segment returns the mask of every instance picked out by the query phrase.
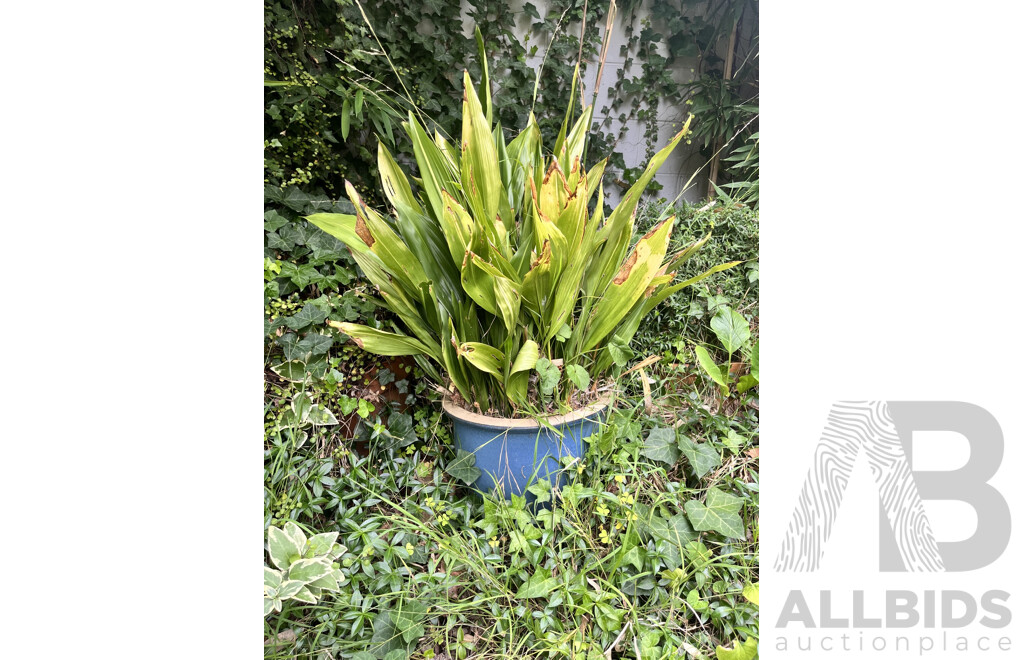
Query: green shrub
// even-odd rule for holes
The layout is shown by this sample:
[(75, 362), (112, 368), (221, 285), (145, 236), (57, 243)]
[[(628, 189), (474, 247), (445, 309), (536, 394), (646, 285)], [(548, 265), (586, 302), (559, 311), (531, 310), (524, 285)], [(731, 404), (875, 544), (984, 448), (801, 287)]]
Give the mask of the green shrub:
[(712, 230), (712, 238), (691, 260), (695, 270), (703, 270), (725, 261), (743, 261), (739, 266), (673, 295), (650, 315), (637, 334), (634, 349), (638, 355), (664, 354), (675, 355), (678, 341), (685, 336), (694, 341), (711, 344), (716, 340), (707, 323), (721, 306), (731, 306), (752, 320), (752, 326), (756, 334), (756, 320), (759, 314), (758, 293), (758, 257), (759, 223), (757, 211), (745, 206), (728, 205), (718, 202), (709, 207), (685, 204), (675, 208), (668, 208), (663, 201), (659, 204), (649, 203), (637, 210), (638, 233), (655, 224), (659, 218), (672, 213), (678, 214), (669, 249), (674, 250)]
[(345, 552), (346, 548), (336, 543), (338, 532), (325, 532), (308, 538), (298, 526), (290, 522), (282, 529), (271, 526), (267, 532), (267, 551), (274, 568), (265, 565), (264, 570), (265, 589), (264, 594), (264, 612), (266, 616), (275, 611), (281, 611), (284, 601), (291, 600), (315, 604), (324, 593), (336, 591), (348, 580), (334, 560)]
[[(696, 276), (673, 284), (683, 265), (709, 238), (704, 236), (672, 254), (668, 250), (674, 217), (665, 218), (628, 248), (634, 235), (633, 212), (645, 188), (687, 131), (688, 124), (648, 164), (644, 173), (605, 220), (601, 179), (605, 161), (586, 171), (582, 163), (593, 107), (585, 107), (574, 124), (570, 104), (550, 158), (544, 159), (541, 133), (535, 121), (507, 144), (500, 126), (493, 126), (489, 80), (482, 78), (479, 97), (466, 72), (460, 150), (436, 134), (432, 140), (411, 112), (406, 127), (415, 146), (420, 175), (418, 197), (383, 143), (378, 148), (385, 193), (396, 213), (394, 222), (377, 213), (348, 188), (357, 215), (315, 214), (309, 220), (345, 243), (382, 296), (381, 305), (396, 315), (395, 333), (355, 323), (333, 323), (367, 351), (382, 355), (412, 355), (436, 383), (453, 386), (468, 407), (507, 416), (523, 411), (561, 411), (586, 401), (588, 390), (630, 359), (629, 344), (646, 315), (669, 295), (739, 262), (717, 265)], [(596, 192), (596, 215), (587, 210)]]

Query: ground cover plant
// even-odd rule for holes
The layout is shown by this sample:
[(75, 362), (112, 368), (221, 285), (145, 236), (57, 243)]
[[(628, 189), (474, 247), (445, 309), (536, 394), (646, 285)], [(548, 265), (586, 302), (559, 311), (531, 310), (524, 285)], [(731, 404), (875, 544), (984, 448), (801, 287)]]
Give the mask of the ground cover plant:
[(329, 529), (345, 551), (337, 557), (339, 590), (312, 604), (288, 599), (266, 619), (267, 657), (381, 658), (550, 657), (578, 658), (623, 657), (753, 657), (744, 651), (757, 636), (758, 528), (757, 414), (750, 398), (732, 400), (733, 414), (722, 415), (719, 388), (698, 379), (689, 391), (680, 391), (676, 375), (654, 371), (648, 396), (621, 393), (616, 410), (580, 464), (566, 466), (572, 479), (562, 491), (550, 491), (544, 482), (531, 488), (550, 509), (529, 509), (521, 497), (510, 501), (472, 494), (458, 476), (444, 471), (451, 459), (447, 436), (427, 432), (405, 448), (381, 443), (361, 457), (343, 433), (317, 433), (317, 439), (297, 448), (286, 432), (270, 433), (267, 440), (268, 480), (283, 496), (283, 508), (268, 499), (268, 514), (296, 521), (310, 533)]
[[(675, 363), (668, 359), (627, 371), (619, 380), (616, 409), (580, 463), (566, 466), (569, 487), (550, 492), (543, 481), (533, 491), (550, 509), (531, 509), (518, 497), (509, 502), (475, 494), (465, 484), (474, 478), (455, 465), (449, 429), (439, 413), (438, 397), (413, 374), (393, 380), (364, 352), (366, 376), (392, 390), (398, 381), (411, 396), (403, 413), (393, 402), (364, 389), (332, 390), (330, 372), (296, 381), (267, 380), (265, 524), (282, 529), (291, 520), (308, 536), (338, 532), (338, 590), (321, 593), (315, 604), (288, 598), (264, 620), (267, 658), (599, 658), (751, 658), (756, 650), (758, 559), (758, 433), (756, 387), (724, 396), (719, 385), (695, 363), (694, 348), (702, 345), (718, 363), (726, 359), (702, 293), (721, 297), (720, 304), (747, 315), (752, 344), (756, 339), (756, 289), (741, 266), (726, 273), (741, 280), (667, 299), (661, 314), (688, 320), (674, 339), (672, 356), (688, 357)], [(708, 260), (734, 249), (736, 237), (724, 230), (707, 244)], [(355, 361), (337, 336), (325, 360)], [(306, 400), (339, 418), (338, 424), (314, 412), (301, 421)], [(673, 240), (686, 240), (687, 224), (681, 223)], [(346, 410), (358, 423), (341, 424)], [(270, 341), (270, 356), (282, 349)], [(316, 332), (333, 332), (323, 323)]]

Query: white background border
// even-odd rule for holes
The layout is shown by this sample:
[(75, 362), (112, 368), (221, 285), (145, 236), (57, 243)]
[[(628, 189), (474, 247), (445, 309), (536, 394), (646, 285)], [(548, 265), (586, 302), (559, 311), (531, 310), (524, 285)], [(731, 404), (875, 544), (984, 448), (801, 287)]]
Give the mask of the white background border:
[[(1022, 598), (1016, 534), (1000, 562), (985, 570), (963, 574), (888, 577), (877, 573), (877, 499), (866, 471), (860, 473), (843, 505), (823, 571), (810, 579), (773, 573), (772, 565), (833, 400), (962, 400), (982, 405), (1000, 421), (1007, 443), (1003, 466), (992, 483), (1005, 495), (1014, 514), (1021, 515), (1019, 386), (1021, 307), (1018, 294), (1021, 209), (1014, 195), (1022, 180), (1022, 135), (1017, 117), (1021, 5), (987, 1), (965, 5), (871, 1), (854, 3), (788, 2), (762, 6), (761, 311), (763, 383), (761, 387), (761, 522), (762, 632), (761, 658), (840, 658), (840, 654), (773, 653), (774, 625), (787, 590), (801, 586), (846, 588), (1002, 588)], [(1015, 658), (1024, 640), (1017, 625), (1001, 632), (1015, 637)], [(891, 653), (864, 657), (901, 657)]]

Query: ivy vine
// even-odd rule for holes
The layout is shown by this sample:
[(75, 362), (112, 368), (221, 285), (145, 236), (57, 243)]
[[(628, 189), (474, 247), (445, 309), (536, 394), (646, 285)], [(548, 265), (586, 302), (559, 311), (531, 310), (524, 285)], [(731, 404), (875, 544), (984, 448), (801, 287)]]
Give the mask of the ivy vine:
[[(496, 119), (509, 134), (521, 130), (532, 110), (550, 144), (569, 104), (573, 69), (579, 61), (582, 75), (598, 63), (610, 4), (599, 0), (548, 0), (544, 13), (531, 1), (518, 5), (498, 0), (470, 0), (465, 15), (459, 3), (435, 0), (412, 4), (393, 0), (265, 0), (265, 183), (285, 189), (295, 187), (334, 199), (344, 196), (344, 180), (349, 180), (368, 199), (381, 204), (377, 191), (376, 146), (378, 138), (397, 154), (412, 151), (400, 126), (411, 109), (447, 136), (459, 132), (461, 72), (465, 67), (478, 79), (481, 64), (471, 27), (480, 26), (491, 73)], [(757, 0), (619, 0), (616, 19), (627, 37), (618, 56), (625, 62), (612, 79), (604, 78), (610, 103), (596, 112), (587, 164), (609, 157), (611, 180), (628, 186), (640, 172), (629, 168), (617, 146), (633, 119), (642, 122), (648, 158), (658, 147), (659, 111), (669, 108), (688, 108), (694, 114), (693, 133), (705, 161), (727, 157), (757, 130)], [(685, 60), (693, 63), (682, 82), (674, 74)], [(736, 178), (744, 173), (731, 167), (719, 176)]]

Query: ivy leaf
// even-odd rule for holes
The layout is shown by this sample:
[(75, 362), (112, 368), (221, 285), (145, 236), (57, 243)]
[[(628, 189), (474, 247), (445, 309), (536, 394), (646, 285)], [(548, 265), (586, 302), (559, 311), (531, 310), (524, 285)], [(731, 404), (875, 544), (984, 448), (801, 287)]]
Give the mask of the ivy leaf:
[(666, 520), (658, 516), (653, 517), (649, 524), (652, 534), (663, 540), (667, 541), (676, 545), (681, 548), (687, 543), (697, 538), (697, 535), (684, 514), (678, 514)]
[(445, 470), (451, 476), (471, 486), (482, 474), (481, 470), (475, 466), (475, 454), (459, 448), (456, 458), (449, 463)]
[(399, 649), (404, 651), (406, 646), (402, 639), (400, 631), (392, 620), (389, 612), (383, 611), (373, 620), (373, 633), (368, 651), (376, 658), (383, 658), (389, 653)]
[(285, 325), (292, 330), (298, 331), (310, 325), (321, 325), (327, 318), (327, 313), (312, 303), (306, 303), (302, 309), (294, 315), (285, 319)]
[(560, 377), (560, 373), (557, 367), (547, 358), (541, 358), (536, 361), (535, 369), (539, 375), (541, 393), (545, 395), (551, 395), (556, 387)]
[(287, 217), (284, 216), (275, 210), (267, 210), (264, 215), (264, 225), (265, 231), (273, 232), (282, 227), (290, 222)]
[(281, 377), (291, 382), (304, 382), (307, 377), (306, 365), (300, 361), (286, 361), (271, 367), (272, 371)]
[(288, 187), (286, 192), (279, 201), (292, 210), (300, 213), (304, 211), (311, 198), (308, 194), (303, 192), (294, 186)]
[(311, 248), (312, 252), (313, 258), (319, 260), (336, 260), (344, 257), (347, 253), (345, 246), (341, 241), (325, 232), (320, 231), (306, 239), (306, 245)]
[(622, 564), (628, 563), (632, 564), (638, 571), (642, 569), (643, 565), (643, 558), (641, 554), (639, 546), (634, 546), (622, 556)]
[(752, 637), (748, 637), (741, 645), (737, 639), (732, 649), (728, 649), (721, 646), (716, 646), (716, 654), (717, 660), (752, 660), (758, 653), (758, 640)]
[(278, 338), (275, 342), (282, 348), (285, 358), (290, 361), (293, 360), (302, 360), (306, 354), (299, 346), (300, 340), (296, 334), (289, 332)]
[(326, 426), (337, 425), (338, 421), (334, 414), (328, 409), (319, 405), (314, 405), (309, 410), (307, 417), (308, 421), (314, 425), (321, 426)]
[(296, 420), (301, 424), (305, 423), (308, 419), (312, 408), (312, 403), (308, 395), (303, 392), (299, 392), (293, 399), (291, 405)]
[(716, 531), (727, 537), (741, 539), (746, 537), (742, 519), (737, 513), (742, 507), (743, 503), (742, 499), (724, 492), (716, 488), (710, 488), (707, 492), (705, 503), (694, 500), (686, 501), (684, 508), (695, 530), (702, 531)]
[(658, 427), (651, 430), (640, 453), (647, 457), (667, 464), (671, 466), (678, 460), (680, 452), (676, 444), (675, 432), (674, 429), (663, 427)]
[(750, 340), (750, 331), (748, 322), (736, 311), (729, 307), (723, 306), (717, 311), (710, 324), (712, 328), (722, 345), (730, 355), (734, 353)]
[(281, 240), (289, 244), (290, 247), (301, 246), (306, 244), (307, 236), (301, 229), (299, 223), (290, 223), (280, 228), (277, 233)]
[(388, 419), (388, 433), (396, 439), (398, 447), (405, 447), (416, 442), (418, 438), (415, 431), (413, 418), (409, 414), (403, 413), (392, 413)]
[(546, 479), (538, 479), (536, 482), (528, 486), (527, 490), (535, 496), (538, 503), (544, 503), (551, 500), (551, 496), (552, 484)]
[(341, 414), (346, 417), (354, 413), (358, 405), (359, 399), (349, 397), (345, 395), (340, 395), (338, 402), (340, 406)]
[(285, 240), (275, 231), (272, 231), (267, 234), (266, 241), (267, 247), (273, 250), (290, 250), (293, 246), (293, 244)]
[(550, 577), (550, 570), (541, 568), (536, 571), (520, 588), (516, 594), (516, 598), (524, 599), (527, 598), (541, 598), (546, 596), (558, 586), (557, 580)]
[(568, 324), (563, 324), (562, 326), (556, 334), (555, 339), (561, 343), (563, 343), (571, 337), (572, 332)]
[(686, 601), (695, 611), (702, 611), (708, 608), (708, 603), (700, 598), (699, 590), (693, 589), (687, 594)]
[(570, 365), (566, 367), (566, 373), (567, 377), (579, 390), (586, 390), (590, 385), (591, 380), (589, 374), (585, 368), (579, 365)]
[(683, 435), (679, 441), (679, 447), (693, 468), (697, 477), (701, 478), (711, 470), (721, 464), (719, 453), (706, 443), (698, 443)]
[(525, 552), (530, 548), (529, 541), (541, 538), (542, 534), (541, 530), (527, 523), (521, 530), (517, 529), (511, 531), (509, 535), (509, 550), (514, 553), (519, 552)]
[(329, 348), (333, 345), (334, 339), (329, 336), (311, 332), (306, 335), (296, 346), (303, 354), (310, 353), (314, 355), (319, 355), (327, 352)]
[(380, 385), (385, 386), (395, 381), (395, 374), (388, 369), (383, 369), (378, 372), (376, 377)]
[(414, 600), (407, 600), (398, 608), (392, 609), (390, 613), (396, 629), (400, 632), (407, 643), (414, 641), (423, 635), (423, 627), (421, 623), (426, 614), (427, 606), (422, 601)]

